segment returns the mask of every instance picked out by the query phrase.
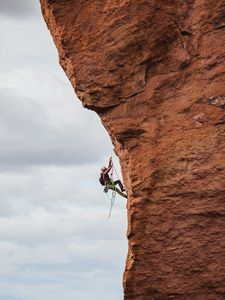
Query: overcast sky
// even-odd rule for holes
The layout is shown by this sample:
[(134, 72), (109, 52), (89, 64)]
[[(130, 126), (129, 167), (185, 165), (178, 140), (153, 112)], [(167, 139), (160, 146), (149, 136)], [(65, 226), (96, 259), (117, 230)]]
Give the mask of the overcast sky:
[(109, 201), (98, 182), (99, 170), (106, 162), (111, 152), (111, 144), (107, 135), (96, 114), (83, 108), (76, 98), (68, 80), (59, 65), (56, 50), (41, 14), (38, 0), (0, 0), (0, 32), (1, 36), (0, 59), (0, 137), (1, 141), (0, 154), (0, 300), (123, 300), (122, 279), (127, 250), (126, 231), (126, 202), (117, 196), (111, 219), (108, 219)]

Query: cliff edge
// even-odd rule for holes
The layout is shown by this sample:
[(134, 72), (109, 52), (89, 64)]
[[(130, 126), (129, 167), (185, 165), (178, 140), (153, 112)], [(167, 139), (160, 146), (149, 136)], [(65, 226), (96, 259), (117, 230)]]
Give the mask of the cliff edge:
[(42, 11), (59, 53), (60, 62), (84, 106), (95, 111), (100, 117), (111, 138), (121, 163), (124, 182), (128, 193), (128, 236), (129, 248), (124, 276), (124, 299), (129, 300), (181, 299), (214, 300), (225, 299), (225, 83), (225, 2), (221, 0), (132, 0), (41, 0)]

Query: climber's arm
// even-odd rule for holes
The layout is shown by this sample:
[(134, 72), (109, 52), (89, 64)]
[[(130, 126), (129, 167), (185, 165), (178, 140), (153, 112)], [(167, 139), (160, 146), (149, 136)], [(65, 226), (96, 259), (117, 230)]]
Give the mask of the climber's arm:
[(112, 157), (110, 157), (108, 166), (104, 172), (102, 173), (106, 174), (109, 173), (110, 169), (111, 171), (112, 165)]

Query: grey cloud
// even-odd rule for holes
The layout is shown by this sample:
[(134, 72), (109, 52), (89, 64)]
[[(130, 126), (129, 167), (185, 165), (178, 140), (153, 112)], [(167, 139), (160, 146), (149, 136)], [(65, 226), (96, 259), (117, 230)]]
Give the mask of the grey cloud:
[(50, 120), (43, 106), (29, 98), (25, 98), (18, 95), (12, 90), (0, 90), (0, 107), (1, 111), (0, 120), (1, 127), (0, 134), (1, 141), (0, 156), (0, 170), (13, 169), (20, 167), (27, 167), (35, 165), (74, 165), (91, 164), (101, 160), (102, 153), (99, 149), (106, 149), (106, 134), (104, 137), (99, 131), (99, 127), (88, 127), (88, 124), (82, 125), (73, 124), (67, 126)]
[[(26, 229), (30, 228), (29, 233), (22, 225), (24, 216), (6, 221), (12, 223), (10, 227), (6, 226), (4, 219), (0, 218), (1, 235), (0, 250), (1, 254), (0, 261), (1, 265), (0, 276), (0, 295), (3, 295), (2, 291), (8, 290), (12, 296), (16, 296), (26, 300), (46, 299), (89, 299), (93, 292), (93, 299), (99, 300), (112, 299), (119, 299), (122, 291), (121, 280), (118, 280), (118, 273), (122, 274), (126, 248), (126, 241), (117, 239), (115, 240), (111, 238), (112, 233), (109, 229), (115, 230), (116, 225), (118, 222), (118, 215), (109, 223), (107, 219), (104, 222), (100, 214), (94, 217), (97, 224), (85, 222), (91, 218), (92, 211), (85, 219), (86, 212), (79, 210), (70, 218), (75, 222), (73, 223), (68, 222), (67, 228), (62, 228), (64, 222), (69, 218), (61, 214), (56, 217), (55, 214), (48, 213), (48, 222), (40, 213), (38, 216), (30, 215)], [(104, 230), (108, 234), (108, 238), (104, 239), (99, 235), (99, 237), (90, 239), (83, 231), (79, 239), (76, 234), (80, 231), (81, 218), (83, 221), (82, 226), (87, 228), (91, 235), (94, 230), (99, 233), (100, 223), (104, 224)], [(9, 236), (9, 232), (14, 232), (18, 237), (24, 235), (24, 243), (18, 242), (16, 238), (10, 238), (14, 242), (6, 241), (3, 232), (5, 232), (5, 236)], [(39, 230), (43, 237), (41, 238), (31, 223), (39, 222)], [(70, 293), (71, 297), (60, 297), (55, 294), (56, 288), (58, 293), (62, 296), (63, 292)], [(14, 288), (5, 289), (9, 281)], [(110, 298), (104, 297), (106, 291), (110, 291)], [(46, 234), (46, 229), (48, 232), (49, 224), (53, 231)], [(35, 244), (30, 243), (30, 237), (36, 240)], [(79, 216), (80, 220), (77, 220), (76, 215)], [(119, 230), (116, 236), (120, 236)], [(83, 294), (83, 298), (77, 296)], [(49, 237), (45, 240), (45, 235)], [(6, 272), (8, 266), (9, 271)], [(112, 291), (116, 290), (116, 294)]]
[(3, 15), (13, 17), (25, 17), (37, 14), (39, 7), (39, 1), (37, 0), (1, 0), (0, 3), (0, 15)]
[[(39, 18), (26, 18), (22, 19), (14, 18), (9, 18), (3, 17), (0, 9), (0, 18), (1, 54), (0, 58), (1, 72), (5, 70), (22, 70), (29, 67), (32, 71), (31, 75), (35, 73), (35, 68), (44, 68), (45, 73), (53, 72), (56, 68), (56, 74), (62, 72), (59, 65), (57, 65), (57, 52), (56, 48), (53, 48), (53, 42), (50, 34), (47, 30), (43, 19), (42, 23)], [(3, 75), (3, 80), (7, 75), (8, 79), (13, 75), (5, 72)], [(7, 2), (7, 0), (0, 0), (0, 7), (1, 5), (1, 1)], [(35, 0), (38, 4), (39, 0)], [(40, 9), (38, 9), (40, 15)]]
[[(69, 223), (62, 235), (56, 234), (60, 239), (68, 232), (68, 228), (73, 226), (77, 227), (74, 220), (82, 223), (83, 217), (80, 220), (79, 212), (87, 217), (86, 225), (96, 218), (102, 217), (107, 219), (110, 205), (110, 200), (103, 191), (98, 181), (98, 165), (91, 166), (78, 166), (64, 167), (60, 166), (56, 167), (47, 166), (43, 167), (37, 167), (29, 169), (25, 172), (22, 167), (20, 172), (14, 172), (0, 173), (0, 189), (1, 193), (0, 210), (0, 217), (16, 217), (22, 214), (28, 215), (39, 208), (43, 208), (48, 212), (58, 215), (59, 211), (62, 214), (74, 209), (78, 210), (78, 214), (71, 217), (72, 225)], [(118, 209), (125, 210), (126, 202), (117, 195), (112, 215), (118, 217)], [(102, 233), (101, 220), (95, 227), (93, 224), (89, 227), (94, 228), (94, 232), (88, 230), (87, 232), (80, 229), (84, 235), (89, 234), (91, 239), (97, 235)], [(110, 233), (111, 238), (115, 238), (115, 232), (119, 231), (120, 222), (119, 225), (115, 225)], [(35, 237), (31, 232), (30, 242), (37, 241), (38, 233)], [(99, 224), (101, 230), (95, 230)], [(126, 219), (122, 218), (125, 227)], [(10, 238), (11, 232), (5, 235)], [(20, 222), (18, 228), (24, 225)], [(67, 214), (65, 217), (69, 220), (70, 218)], [(43, 238), (42, 233), (39, 237)], [(22, 238), (23, 234), (18, 237)], [(32, 223), (34, 224), (35, 217)], [(109, 232), (109, 227), (106, 232)]]
[(114, 228), (109, 225), (107, 217), (108, 210), (98, 209), (98, 211), (93, 209), (88, 214), (88, 209), (81, 209), (74, 207), (75, 212), (57, 214), (53, 211), (47, 213), (43, 208), (34, 213), (29, 213), (28, 215), (11, 218), (1, 218), (0, 222), (1, 226), (0, 231), (0, 236), (2, 240), (10, 242), (12, 240), (20, 244), (26, 244), (30, 246), (34, 246), (40, 244), (45, 245), (51, 242), (54, 244), (61, 243), (72, 240), (74, 236), (76, 238), (75, 242), (81, 243), (84, 238), (90, 241), (89, 242), (97, 241), (102, 239), (109, 240), (109, 235), (111, 241), (119, 239), (119, 234), (123, 229), (125, 222), (121, 222), (117, 225), (115, 221), (115, 218), (120, 218), (122, 221), (122, 211), (119, 212), (114, 210), (113, 215), (114, 216)]
[(64, 74), (59, 69), (56, 52), (40, 12), (38, 0), (20, 0), (8, 1), (0, 0), (0, 18), (2, 35), (0, 85), (0, 189), (1, 193), (0, 210), (0, 300), (38, 300), (42, 299), (67, 300), (107, 300), (122, 299), (122, 275), (127, 247), (125, 238), (126, 226), (126, 212), (124, 199), (116, 198), (112, 216), (108, 220), (109, 202), (99, 185), (98, 178), (99, 165), (104, 164), (111, 149), (111, 145), (104, 130), (93, 113), (84, 110), (78, 102), (74, 102), (74, 95)]
[(12, 296), (9, 296), (5, 294), (2, 296), (0, 296), (0, 300), (23, 300), (20, 298)]
[[(122, 299), (122, 288), (121, 284), (118, 284), (118, 279), (117, 274), (105, 273), (101, 273), (97, 272), (94, 278), (86, 278), (86, 280), (80, 280), (78, 284), (74, 284), (76, 279), (71, 273), (70, 275), (71, 277), (66, 278), (62, 276), (59, 281), (54, 282), (54, 278), (50, 283), (48, 278), (48, 284), (35, 282), (28, 284), (0, 284), (1, 290), (5, 291), (4, 293), (0, 291), (0, 298), (2, 293), (4, 296), (5, 294), (17, 295), (16, 300), (36, 300), (45, 299), (63, 300), (61, 299), (72, 300), (76, 299), (79, 300), (109, 300)], [(14, 300), (12, 295), (10, 299)], [(0, 299), (5, 300), (5, 298), (1, 298)], [(112, 285), (114, 287), (112, 290)], [(11, 281), (13, 281), (13, 277)]]

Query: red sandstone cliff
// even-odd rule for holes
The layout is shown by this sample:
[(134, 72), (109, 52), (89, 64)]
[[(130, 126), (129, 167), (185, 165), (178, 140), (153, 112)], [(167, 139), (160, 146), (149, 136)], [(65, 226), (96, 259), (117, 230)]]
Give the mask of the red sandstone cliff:
[(59, 52), (60, 62), (84, 106), (97, 112), (110, 135), (121, 163), (125, 185), (129, 195), (128, 204), (128, 233), (129, 249), (124, 277), (124, 287), (125, 299), (179, 299), (214, 300), (225, 299), (225, 84), (225, 0), (219, 0), (83, 0), (41, 0), (43, 14)]

